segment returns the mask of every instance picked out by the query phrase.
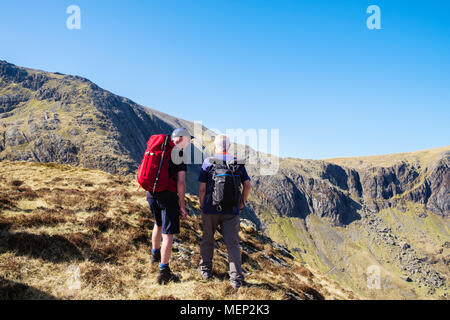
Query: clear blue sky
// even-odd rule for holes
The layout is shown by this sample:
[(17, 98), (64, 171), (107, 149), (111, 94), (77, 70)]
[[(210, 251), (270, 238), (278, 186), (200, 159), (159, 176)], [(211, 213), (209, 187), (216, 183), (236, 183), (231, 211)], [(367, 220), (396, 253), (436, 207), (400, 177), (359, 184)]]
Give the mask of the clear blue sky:
[[(202, 120), (205, 126), (222, 130), (229, 128), (280, 128), (281, 156), (318, 159), (331, 157), (381, 154), (412, 151), (450, 144), (450, 1), (299, 1), (216, 0), (212, 1), (89, 1), (83, 0), (61, 1), (15, 1), (2, 1), (0, 5), (0, 59), (22, 66), (84, 76), (111, 92), (130, 98), (139, 103), (188, 120)], [(67, 30), (66, 25), (66, 7), (76, 3), (81, 9), (81, 30)], [(373, 3), (381, 8), (381, 30), (369, 30), (366, 26), (366, 8)]]

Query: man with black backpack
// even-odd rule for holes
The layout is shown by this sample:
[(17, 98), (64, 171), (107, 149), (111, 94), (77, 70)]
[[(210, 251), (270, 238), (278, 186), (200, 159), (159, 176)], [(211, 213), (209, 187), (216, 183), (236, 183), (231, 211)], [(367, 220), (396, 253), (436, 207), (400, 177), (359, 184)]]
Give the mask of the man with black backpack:
[[(233, 155), (227, 153), (231, 143), (226, 135), (218, 135), (215, 139), (215, 150), (216, 154), (212, 157), (205, 159), (200, 173), (199, 180), (200, 184), (199, 195), (202, 212), (203, 233), (200, 248), (201, 261), (200, 264), (200, 272), (203, 279), (210, 279), (212, 276), (212, 262), (214, 247), (214, 234), (219, 225), (228, 251), (230, 283), (233, 288), (237, 289), (241, 286), (244, 279), (241, 266), (241, 256), (239, 244), (240, 211), (244, 206), (249, 194), (251, 187), (249, 177), (244, 166), (244, 161), (236, 159)], [(243, 185), (242, 192), (240, 186)]]
[(159, 273), (157, 279), (158, 284), (164, 284), (170, 281), (177, 282), (181, 279), (169, 269), (169, 262), (171, 254), (174, 234), (180, 234), (180, 216), (183, 221), (187, 217), (187, 212), (185, 206), (185, 176), (187, 169), (187, 165), (182, 161), (178, 161), (183, 159), (183, 151), (188, 145), (193, 137), (189, 133), (185, 128), (178, 128), (173, 131), (172, 136), (164, 135), (154, 135), (149, 139), (145, 153), (137, 174), (137, 179), (140, 185), (146, 190), (148, 205), (155, 219), (155, 222), (152, 234), (152, 254), (151, 259), (152, 263), (160, 262), (159, 267)]

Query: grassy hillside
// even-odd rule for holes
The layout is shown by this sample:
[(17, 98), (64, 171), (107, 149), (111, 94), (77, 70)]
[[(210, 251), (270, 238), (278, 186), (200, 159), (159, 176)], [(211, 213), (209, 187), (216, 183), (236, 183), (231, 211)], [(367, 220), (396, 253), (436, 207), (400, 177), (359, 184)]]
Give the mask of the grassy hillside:
[(227, 254), (222, 238), (217, 234), (218, 241), (214, 259), (214, 280), (210, 282), (200, 280), (198, 273), (200, 228), (198, 198), (187, 194), (186, 198), (190, 214), (188, 220), (182, 223), (182, 233), (177, 236), (171, 263), (173, 271), (182, 275), (182, 283), (163, 286), (156, 285), (157, 266), (150, 264), (150, 238), (154, 220), (150, 217), (144, 193), (136, 191), (138, 185), (132, 180), (100, 171), (52, 163), (15, 162), (1, 161), (0, 169), (0, 299), (235, 299), (350, 299), (358, 297), (335, 282), (307, 268), (285, 248), (273, 242), (254, 228), (250, 222), (243, 221), (240, 232), (244, 270), (248, 284), (235, 293), (227, 281)]
[[(281, 168), (297, 181), (310, 181), (310, 185), (323, 184), (337, 189), (354, 202), (361, 204), (357, 211), (359, 217), (347, 225), (336, 225), (327, 217), (321, 217), (313, 214), (287, 217), (275, 214), (277, 208), (269, 207), (258, 215), (269, 236), (291, 248), (309, 267), (317, 270), (353, 290), (364, 297), (388, 299), (449, 299), (448, 291), (450, 272), (450, 223), (448, 209), (433, 211), (429, 204), (434, 194), (442, 195), (437, 203), (445, 203), (449, 201), (449, 178), (448, 163), (450, 146), (438, 148), (408, 153), (393, 154), (380, 156), (328, 159), (321, 161), (293, 159), (284, 159)], [(382, 282), (380, 289), (371, 289), (367, 287), (367, 269), (374, 266), (379, 269)], [(351, 172), (356, 172), (361, 182), (360, 193), (355, 192), (356, 188), (352, 189), (349, 177)], [(311, 192), (312, 198), (308, 198), (308, 184), (305, 183), (298, 189), (307, 196), (305, 203), (320, 197), (320, 190)], [(328, 168), (339, 168), (341, 175), (337, 174)], [(331, 197), (323, 197), (325, 205), (331, 201)], [(264, 195), (255, 195), (260, 204)], [(330, 163), (343, 167), (332, 167)], [(274, 201), (266, 201), (269, 205)], [(317, 197), (313, 192), (319, 193)]]
[[(448, 299), (448, 281), (449, 271), (448, 267), (450, 259), (449, 238), (450, 224), (442, 218), (434, 215), (419, 219), (414, 212), (399, 212), (394, 209), (381, 212), (379, 217), (382, 228), (392, 228), (391, 233), (385, 234), (367, 227), (370, 218), (355, 222), (345, 227), (334, 227), (319, 218), (311, 216), (306, 219), (277, 217), (266, 222), (269, 226), (267, 234), (275, 240), (284, 244), (291, 248), (308, 267), (318, 271), (344, 286), (351, 288), (360, 295), (367, 298), (382, 299)], [(377, 289), (367, 288), (367, 269), (372, 266), (377, 266), (380, 271), (381, 287)], [(439, 287), (436, 281), (437, 277), (436, 271), (443, 278), (446, 285)], [(426, 277), (419, 276), (422, 270)], [(400, 260), (403, 255), (406, 259)]]

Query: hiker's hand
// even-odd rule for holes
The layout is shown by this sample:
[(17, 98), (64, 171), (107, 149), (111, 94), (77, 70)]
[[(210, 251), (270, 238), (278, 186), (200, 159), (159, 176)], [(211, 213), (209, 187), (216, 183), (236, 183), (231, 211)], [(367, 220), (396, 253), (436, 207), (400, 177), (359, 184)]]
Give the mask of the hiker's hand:
[(245, 205), (243, 201), (241, 199), (240, 204), (240, 210), (242, 210), (243, 209)]
[(181, 216), (181, 220), (185, 220), (187, 217), (187, 212), (185, 208), (181, 208), (180, 211)]

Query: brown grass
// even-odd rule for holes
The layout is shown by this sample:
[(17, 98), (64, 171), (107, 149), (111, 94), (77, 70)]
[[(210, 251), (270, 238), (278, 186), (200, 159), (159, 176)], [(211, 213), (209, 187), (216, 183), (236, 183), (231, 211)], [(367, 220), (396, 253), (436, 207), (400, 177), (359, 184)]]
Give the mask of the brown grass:
[(305, 277), (309, 279), (312, 279), (314, 276), (312, 272), (308, 269), (305, 267), (298, 265), (294, 265), (292, 269), (292, 271), (296, 274), (298, 274)]
[(53, 226), (59, 223), (64, 223), (68, 220), (64, 216), (60, 216), (55, 214), (45, 213), (35, 213), (26, 215), (21, 214), (10, 217), (0, 217), (0, 224), (16, 224), (22, 227), (44, 226)]
[[(242, 231), (242, 257), (247, 283), (236, 293), (228, 283), (228, 261), (227, 250), (222, 237), (218, 234), (213, 263), (213, 281), (200, 280), (198, 265), (200, 261), (199, 246), (201, 233), (199, 217), (190, 217), (181, 223), (181, 232), (177, 237), (178, 250), (174, 250), (171, 262), (171, 269), (182, 277), (181, 283), (161, 287), (156, 284), (157, 265), (150, 265), (151, 235), (154, 221), (149, 211), (144, 192), (137, 193), (134, 181), (100, 172), (53, 164), (42, 165), (31, 163), (2, 161), (0, 165), (0, 233), (0, 285), (8, 286), (8, 297), (82, 299), (289, 299), (295, 297), (309, 299), (322, 299), (325, 291), (315, 284), (312, 273), (293, 259), (284, 257), (270, 244), (257, 239), (262, 237), (255, 231)], [(74, 291), (66, 288), (67, 269), (74, 266), (79, 267), (82, 287)], [(278, 267), (262, 254), (287, 262), (289, 267)], [(187, 195), (187, 202), (192, 209), (198, 208), (198, 197)], [(26, 172), (29, 176), (17, 178), (9, 172)], [(16, 181), (30, 181), (30, 186), (20, 183)], [(1, 179), (7, 175), (10, 179)]]
[(11, 197), (6, 194), (2, 192), (0, 192), (0, 209), (10, 209), (16, 205), (16, 201), (14, 201)]
[(11, 186), (13, 186), (17, 187), (21, 186), (24, 182), (20, 180), (12, 180), (10, 183)]
[(100, 230), (98, 231), (104, 232), (108, 230), (112, 225), (112, 221), (111, 218), (107, 218), (103, 213), (96, 213), (96, 214), (89, 216), (85, 221), (85, 225), (90, 228), (94, 228)]

